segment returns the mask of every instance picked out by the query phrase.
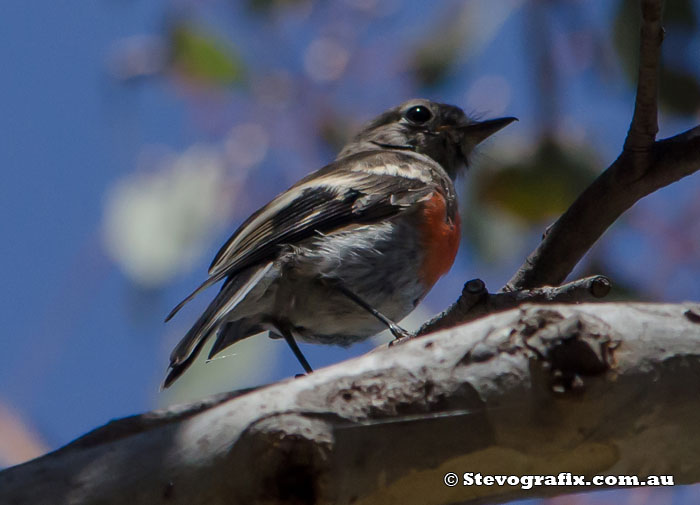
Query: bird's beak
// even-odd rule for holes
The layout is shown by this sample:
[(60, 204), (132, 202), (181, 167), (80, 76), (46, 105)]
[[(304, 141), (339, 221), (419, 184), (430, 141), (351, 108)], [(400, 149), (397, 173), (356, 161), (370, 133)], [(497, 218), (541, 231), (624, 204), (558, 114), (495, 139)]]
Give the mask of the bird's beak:
[(476, 121), (453, 129), (453, 137), (456, 143), (460, 146), (461, 154), (467, 166), (469, 157), (474, 147), (489, 137), (514, 121), (518, 120), (514, 117), (507, 117), (481, 121)]
[(505, 118), (500, 118), (471, 123), (467, 125), (458, 127), (457, 129), (463, 136), (463, 143), (467, 143), (472, 147), (480, 143), (487, 138), (518, 119), (514, 117), (503, 117)]

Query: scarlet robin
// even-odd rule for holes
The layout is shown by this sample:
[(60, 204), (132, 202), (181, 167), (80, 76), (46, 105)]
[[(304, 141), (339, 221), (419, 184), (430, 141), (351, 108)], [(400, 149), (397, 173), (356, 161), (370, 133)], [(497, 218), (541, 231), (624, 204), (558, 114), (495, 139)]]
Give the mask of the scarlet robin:
[(396, 338), (408, 335), (397, 323), (415, 308), (439, 278), (449, 270), (457, 253), (460, 237), (460, 219), (453, 180), (467, 167), (469, 154), (477, 144), (516, 119), (511, 117), (482, 121), (471, 120), (457, 107), (415, 98), (387, 111), (366, 125), (341, 151), (335, 161), (299, 181), (248, 218), (219, 251), (209, 268), (209, 277), (168, 315), (167, 322), (183, 305), (203, 289), (225, 279), (220, 291), (172, 352), (164, 388), (178, 378), (194, 360), (209, 337), (216, 337), (208, 357), (245, 338), (267, 330), (272, 338), (284, 338), (307, 373), (313, 371), (296, 344), (295, 338), (308, 342), (346, 346), (365, 339), (388, 327)]

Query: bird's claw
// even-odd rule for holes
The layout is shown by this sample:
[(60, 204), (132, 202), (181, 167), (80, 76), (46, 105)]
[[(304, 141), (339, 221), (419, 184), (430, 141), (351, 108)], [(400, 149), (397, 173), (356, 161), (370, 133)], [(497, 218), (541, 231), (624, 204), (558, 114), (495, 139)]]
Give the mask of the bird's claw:
[(395, 339), (389, 343), (389, 347), (394, 345), (408, 340), (414, 337), (414, 334), (406, 330), (395, 324), (391, 324), (389, 328)]

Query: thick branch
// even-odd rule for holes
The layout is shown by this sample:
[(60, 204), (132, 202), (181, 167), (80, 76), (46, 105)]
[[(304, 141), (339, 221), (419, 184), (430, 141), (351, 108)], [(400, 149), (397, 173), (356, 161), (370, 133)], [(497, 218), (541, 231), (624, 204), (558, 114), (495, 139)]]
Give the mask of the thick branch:
[(535, 487), (530, 491), (508, 486), (444, 486), (446, 472), (507, 475), (571, 473), (588, 475), (673, 475), (676, 484), (700, 482), (700, 467), (695, 463), (700, 449), (700, 410), (696, 409), (700, 378), (700, 305), (595, 304), (525, 306), (419, 339), (229, 399), (221, 397), (189, 407), (180, 407), (113, 422), (60, 450), (20, 466), (0, 472), (0, 504), (166, 504), (345, 504), (477, 503), (594, 490), (595, 486), (580, 488)]

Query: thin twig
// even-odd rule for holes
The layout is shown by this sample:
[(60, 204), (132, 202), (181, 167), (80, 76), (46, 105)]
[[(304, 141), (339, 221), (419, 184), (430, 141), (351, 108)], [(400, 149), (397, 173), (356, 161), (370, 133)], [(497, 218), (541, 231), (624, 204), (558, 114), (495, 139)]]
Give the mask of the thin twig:
[(658, 121), (657, 117), (658, 103), (658, 79), (660, 63), (661, 44), (663, 40), (663, 29), (661, 25), (661, 13), (663, 6), (663, 0), (641, 0), (642, 21), (640, 33), (640, 51), (638, 80), (634, 114), (624, 146), (624, 151), (636, 153), (649, 153), (658, 132)]
[(510, 292), (488, 293), (485, 284), (479, 279), (470, 280), (465, 284), (462, 294), (456, 303), (437, 316), (423, 325), (416, 334), (421, 335), (474, 320), (488, 314), (508, 310), (527, 302), (534, 303), (576, 303), (595, 300), (605, 297), (610, 291), (612, 284), (608, 278), (600, 275), (580, 279), (557, 287), (546, 286), (529, 290), (522, 290)]

